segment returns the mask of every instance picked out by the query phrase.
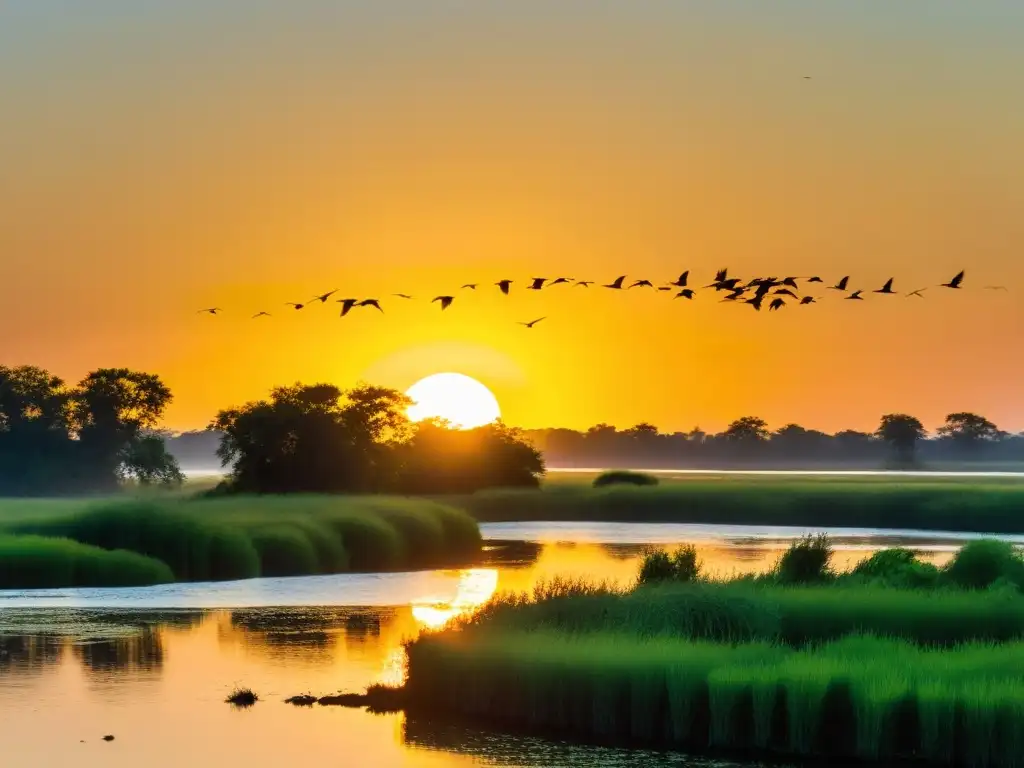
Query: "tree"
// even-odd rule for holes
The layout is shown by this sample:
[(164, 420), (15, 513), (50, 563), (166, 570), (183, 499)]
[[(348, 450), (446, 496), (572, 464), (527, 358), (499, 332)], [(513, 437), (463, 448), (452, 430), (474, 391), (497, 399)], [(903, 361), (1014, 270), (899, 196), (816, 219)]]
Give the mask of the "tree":
[(983, 444), (997, 441), (1004, 438), (1006, 434), (998, 429), (994, 423), (979, 415), (969, 412), (958, 412), (947, 415), (945, 422), (936, 432), (942, 437), (951, 440), (959, 448), (963, 450), (975, 450)]
[(143, 431), (155, 427), (172, 395), (157, 376), (124, 369), (103, 369), (93, 372), (73, 388), (43, 369), (27, 366), (12, 368), (0, 366), (0, 493), (23, 495), (105, 491), (114, 489), (125, 477), (172, 482), (181, 479), (175, 463), (166, 453), (161, 436)]
[(729, 441), (741, 443), (759, 443), (765, 441), (770, 437), (766, 422), (761, 418), (750, 416), (746, 416), (733, 421), (722, 435)]
[(926, 432), (921, 422), (915, 417), (905, 414), (888, 414), (881, 417), (880, 424), (876, 432), (876, 436), (890, 445), (900, 463), (913, 464), (917, 442), (926, 436)]

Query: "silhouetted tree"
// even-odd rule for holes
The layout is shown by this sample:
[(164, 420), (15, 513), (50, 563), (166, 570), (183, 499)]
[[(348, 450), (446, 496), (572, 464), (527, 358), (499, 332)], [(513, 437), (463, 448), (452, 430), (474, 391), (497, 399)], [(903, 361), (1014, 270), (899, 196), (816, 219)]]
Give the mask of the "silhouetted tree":
[(766, 422), (761, 418), (750, 416), (744, 416), (730, 423), (723, 435), (727, 440), (738, 443), (757, 443), (765, 441), (770, 437)]
[(412, 426), (405, 412), (412, 400), (393, 389), (361, 385), (346, 392), (330, 384), (298, 385), (273, 389), (271, 398), (221, 412), (211, 427), (222, 433), (218, 455), (225, 466), (231, 465), (230, 478), (221, 491), (265, 493), (313, 492), (373, 492), (403, 490), (407, 492), (456, 492), (500, 485), (536, 485), (544, 467), (539, 454), (517, 431), (499, 424), (466, 431), (454, 430), (434, 421)]
[(906, 464), (911, 464), (914, 460), (917, 442), (926, 436), (926, 432), (920, 421), (915, 417), (905, 414), (887, 414), (882, 416), (876, 434), (879, 438), (889, 444), (900, 462)]
[(986, 443), (994, 442), (1006, 437), (1006, 433), (999, 430), (994, 423), (979, 415), (969, 412), (958, 412), (947, 415), (945, 423), (937, 430), (937, 434), (944, 438), (951, 440), (959, 449), (967, 451), (976, 449)]
[(105, 491), (114, 489), (125, 477), (145, 482), (180, 483), (181, 474), (174, 459), (165, 451), (161, 436), (146, 432), (156, 425), (172, 396), (157, 376), (123, 369), (102, 369), (91, 373), (74, 388), (42, 369), (29, 366), (12, 368), (0, 366), (0, 493), (22, 495)]

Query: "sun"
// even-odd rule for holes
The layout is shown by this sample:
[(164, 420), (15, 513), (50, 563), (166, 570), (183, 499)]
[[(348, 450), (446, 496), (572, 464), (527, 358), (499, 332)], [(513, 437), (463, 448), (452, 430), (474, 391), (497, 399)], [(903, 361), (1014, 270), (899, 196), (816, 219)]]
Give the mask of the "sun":
[(445, 419), (455, 428), (470, 429), (494, 422), (501, 417), (499, 405), (494, 395), (485, 385), (470, 377), (459, 373), (447, 372), (431, 375), (413, 384), (405, 393), (415, 402), (406, 412), (413, 422), (429, 418)]

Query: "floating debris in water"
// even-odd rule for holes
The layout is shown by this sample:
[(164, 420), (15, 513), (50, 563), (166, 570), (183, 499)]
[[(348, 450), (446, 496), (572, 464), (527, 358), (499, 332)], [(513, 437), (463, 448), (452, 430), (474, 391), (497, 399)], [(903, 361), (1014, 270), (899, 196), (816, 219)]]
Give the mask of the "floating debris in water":
[(247, 708), (252, 706), (258, 701), (258, 697), (251, 689), (245, 688), (237, 688), (227, 697), (226, 702), (238, 708)]

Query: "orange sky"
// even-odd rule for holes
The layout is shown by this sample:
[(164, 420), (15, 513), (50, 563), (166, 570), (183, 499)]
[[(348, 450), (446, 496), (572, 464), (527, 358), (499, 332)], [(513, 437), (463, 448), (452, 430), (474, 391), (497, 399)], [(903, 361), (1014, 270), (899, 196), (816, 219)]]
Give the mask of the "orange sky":
[[(38, 363), (71, 380), (98, 366), (123, 365), (159, 372), (177, 395), (166, 422), (175, 429), (203, 426), (218, 409), (260, 396), (275, 384), (325, 379), (347, 386), (360, 378), (402, 388), (428, 373), (452, 369), (475, 376), (495, 390), (507, 421), (525, 426), (656, 423), (664, 429), (717, 428), (745, 413), (827, 429), (874, 427), (881, 412), (909, 410), (933, 428), (950, 410), (980, 410), (1005, 428), (1024, 429), (1020, 382), (1024, 380), (1024, 100), (1024, 8), (1017, 2), (929, 3), (927, 18), (909, 4), (852, 2), (539, 3), (272, 2), (72, 3), (41, 0), (0, 6), (0, 364)], [(576, 289), (461, 295), (450, 310), (387, 297), (399, 290), (430, 298), (469, 282), (561, 274), (607, 282), (620, 272), (664, 281), (690, 267), (701, 281), (726, 264), (737, 274), (853, 274), (853, 286), (874, 289), (892, 274), (903, 290), (936, 285), (966, 266), (968, 291), (929, 290), (925, 301), (888, 296), (766, 313), (719, 304), (707, 293), (684, 305), (661, 294)], [(351, 296), (380, 296), (387, 314), (363, 310), (340, 321), (333, 306), (293, 312), (281, 305), (334, 287)], [(217, 319), (194, 311), (214, 303), (229, 310)], [(275, 312), (272, 321), (249, 321), (261, 308)], [(549, 317), (530, 332), (514, 322)], [(981, 290), (987, 283), (1008, 285), (1008, 293)]]

